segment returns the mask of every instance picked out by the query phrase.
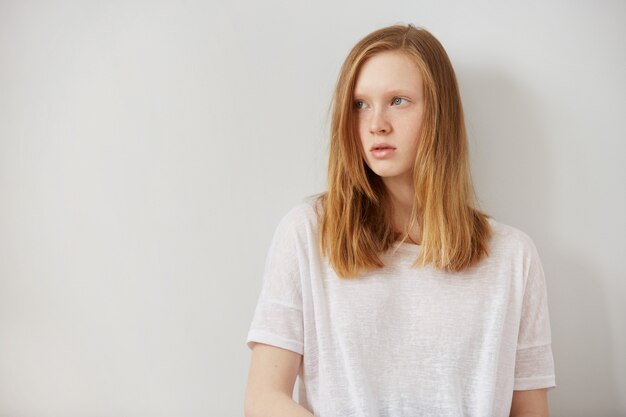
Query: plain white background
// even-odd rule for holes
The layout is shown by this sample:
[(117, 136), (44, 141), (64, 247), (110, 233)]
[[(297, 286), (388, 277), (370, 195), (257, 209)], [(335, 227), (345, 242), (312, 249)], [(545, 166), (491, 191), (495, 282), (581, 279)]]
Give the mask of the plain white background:
[(0, 1), (0, 416), (241, 416), (250, 355), (245, 339), (261, 285), (262, 271), (273, 229), (287, 210), (306, 196), (325, 189), (330, 96), (342, 61), (353, 44), (374, 29), (396, 23), (413, 23), (429, 30), (445, 45), (458, 75), (469, 130), (473, 177), (482, 208), (498, 220), (526, 231), (537, 245), (546, 272), (558, 387), (550, 393), (551, 416), (626, 416), (626, 217), (626, 124), (626, 2), (618, 1), (451, 2), (447, 1), (244, 2), (156, 1), (5, 1)]

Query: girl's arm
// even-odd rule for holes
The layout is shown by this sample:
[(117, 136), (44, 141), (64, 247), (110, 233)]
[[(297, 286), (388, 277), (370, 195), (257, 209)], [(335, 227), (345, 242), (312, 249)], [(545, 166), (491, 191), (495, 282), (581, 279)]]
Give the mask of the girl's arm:
[(548, 411), (547, 388), (542, 389), (524, 390), (517, 390), (513, 391), (512, 405), (510, 415), (510, 417), (549, 417)]
[(292, 397), (295, 382), (303, 356), (292, 351), (261, 343), (254, 343), (248, 381), (245, 394), (244, 411), (246, 417), (315, 417), (310, 412), (295, 402)]

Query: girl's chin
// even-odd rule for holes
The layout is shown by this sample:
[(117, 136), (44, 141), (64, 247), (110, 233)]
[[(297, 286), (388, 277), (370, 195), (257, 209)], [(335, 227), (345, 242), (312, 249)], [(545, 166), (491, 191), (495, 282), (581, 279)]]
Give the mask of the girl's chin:
[(390, 179), (395, 178), (400, 178), (404, 177), (411, 178), (410, 169), (403, 170), (399, 169), (390, 164), (387, 166), (380, 166), (385, 164), (381, 164), (380, 161), (372, 161), (372, 163), (367, 163), (367, 165), (373, 173), (382, 178)]
[(412, 176), (410, 171), (400, 172), (394, 172), (379, 170), (374, 172), (385, 181), (403, 181), (412, 182)]
[(373, 172), (377, 175), (384, 178), (388, 178), (399, 177), (404, 176), (409, 174), (409, 172), (407, 171), (403, 171), (384, 169), (372, 169)]

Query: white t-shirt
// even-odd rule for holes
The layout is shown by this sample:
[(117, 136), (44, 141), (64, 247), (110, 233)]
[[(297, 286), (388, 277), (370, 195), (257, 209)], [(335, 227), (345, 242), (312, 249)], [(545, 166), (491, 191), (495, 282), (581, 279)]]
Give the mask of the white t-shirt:
[(387, 267), (363, 274), (354, 279), (340, 279), (325, 258), (321, 258), (316, 241), (317, 219), (311, 200), (301, 202), (290, 210), (277, 225), (266, 260), (262, 288), (247, 338), (250, 349), (256, 341), (303, 354), (299, 377), (298, 402), (317, 417), (349, 417), (448, 416), (509, 417), (513, 390), (526, 390), (556, 386), (544, 272), (533, 241), (524, 232), (489, 218), (494, 230), (489, 256), (476, 265), (460, 273), (443, 272), (431, 266), (410, 268), (422, 246), (400, 242), (380, 257)]

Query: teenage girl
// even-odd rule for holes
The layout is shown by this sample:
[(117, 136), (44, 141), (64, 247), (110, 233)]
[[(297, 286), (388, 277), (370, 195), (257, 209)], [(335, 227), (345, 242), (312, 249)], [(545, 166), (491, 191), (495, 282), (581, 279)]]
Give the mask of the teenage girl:
[[(427, 30), (410, 25), (395, 25), (372, 32), (355, 45), (342, 65), (333, 100), (327, 192), (307, 198), (288, 211), (278, 224), (266, 260), (262, 289), (247, 339), (252, 355), (244, 406), (246, 417), (343, 417), (450, 416), (495, 417), (548, 416), (547, 390), (556, 386), (544, 272), (534, 242), (524, 232), (497, 221), (477, 209), (468, 160), (468, 148), (462, 106), (455, 74), (443, 46)], [(296, 377), (300, 379), (297, 404), (292, 398)]]

